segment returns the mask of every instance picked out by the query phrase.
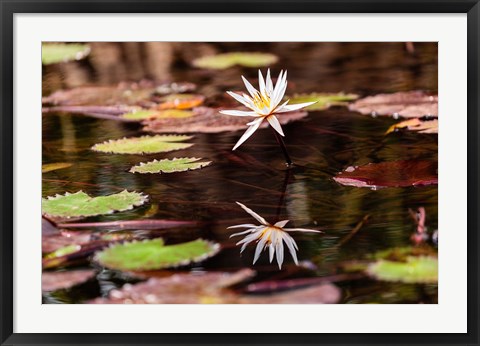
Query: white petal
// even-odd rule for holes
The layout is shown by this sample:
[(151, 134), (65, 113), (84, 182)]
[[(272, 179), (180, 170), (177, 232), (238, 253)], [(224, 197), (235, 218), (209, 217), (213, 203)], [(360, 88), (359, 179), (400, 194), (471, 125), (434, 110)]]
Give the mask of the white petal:
[(250, 126), (254, 125), (258, 122), (262, 122), (263, 121), (263, 117), (259, 116), (258, 118), (246, 124), (246, 125)]
[(257, 113), (253, 111), (249, 111), (231, 110), (220, 110), (219, 112), (222, 114), (234, 116), (257, 116)]
[(266, 81), (266, 91), (269, 96), (271, 96), (273, 92), (273, 84), (271, 79), (270, 70), (270, 69), (267, 70)]
[(271, 245), (270, 243), (269, 248), (269, 260), (271, 264), (272, 261), (274, 256), (275, 248), (272, 243)]
[(259, 78), (258, 76), (259, 82), (259, 88), (261, 93), (265, 95), (265, 82), (262, 74), (260, 68), (258, 72)]
[(280, 228), (282, 228), (291, 220), (281, 220), (283, 221), (278, 221), (278, 222), (273, 225)]
[(249, 229), (245, 231), (240, 232), (231, 234), (229, 237), (230, 238), (241, 235), (251, 233), (256, 231), (256, 228), (252, 228), (250, 229)]
[(243, 75), (242, 78), (242, 79), (247, 89), (253, 98), (256, 94), (258, 94), (258, 92)]
[(256, 248), (254, 257), (253, 262), (254, 265), (259, 258), (262, 251), (263, 250), (266, 243), (268, 239), (268, 237), (264, 236), (258, 243)]
[(280, 110), (275, 112), (277, 113), (281, 113), (293, 111), (310, 106), (311, 105), (317, 103), (315, 102), (309, 102), (305, 103), (290, 105), (286, 105)]
[(293, 259), (296, 265), (298, 265), (298, 260), (294, 246), (293, 239), (292, 237), (285, 233), (283, 239), (284, 237), (285, 244), (286, 244)]
[(250, 126), (246, 131), (235, 145), (233, 149), (231, 150), (235, 150), (242, 144), (257, 130), (261, 123), (261, 121), (259, 121), (259, 122), (255, 124)]
[(244, 105), (249, 108), (251, 108), (252, 104), (250, 100), (240, 95), (230, 91), (227, 91), (227, 94), (234, 98), (236, 100)]
[(308, 232), (317, 233), (323, 233), (323, 232), (319, 230), (315, 230), (299, 228), (284, 228), (284, 231), (290, 232), (291, 231)]
[(270, 226), (265, 219), (256, 213), (252, 210), (241, 203), (240, 202), (236, 202), (237, 204), (249, 214), (253, 217), (263, 225), (268, 226)]
[(289, 100), (286, 101), (282, 104), (279, 106), (277, 106), (273, 113), (282, 113), (282, 109), (288, 104)]
[(276, 254), (277, 262), (280, 270), (284, 259), (284, 248), (283, 243), (281, 238), (281, 234), (279, 234), (280, 239), (277, 240), (275, 251), (276, 249)]
[(271, 115), (266, 118), (269, 123), (281, 136), (285, 136), (283, 132), (282, 128), (278, 120), (275, 115)]
[(227, 227), (227, 229), (242, 228), (253, 228), (257, 227), (257, 225), (251, 224), (238, 224), (240, 225), (235, 225)]

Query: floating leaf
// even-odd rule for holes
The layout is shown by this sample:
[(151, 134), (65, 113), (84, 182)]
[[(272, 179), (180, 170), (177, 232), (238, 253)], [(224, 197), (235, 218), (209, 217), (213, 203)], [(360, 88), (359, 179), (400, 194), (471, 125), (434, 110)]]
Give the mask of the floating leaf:
[(53, 43), (43, 43), (42, 46), (42, 63), (44, 65), (83, 59), (85, 57), (89, 54), (90, 50), (89, 46), (85, 44), (75, 44)]
[(69, 163), (60, 162), (58, 163), (43, 164), (42, 167), (42, 173), (44, 173), (56, 170), (61, 169), (67, 168), (72, 166), (74, 164)]
[(378, 280), (388, 281), (410, 283), (436, 283), (438, 280), (438, 260), (434, 257), (407, 257), (406, 262), (397, 262), (384, 260), (380, 260), (370, 265), (367, 270), (367, 273)]
[(64, 256), (71, 254), (80, 250), (81, 246), (76, 244), (72, 244), (64, 247), (62, 247), (52, 252), (47, 254), (44, 258), (48, 259), (61, 257)]
[(427, 161), (405, 160), (403, 161), (392, 161), (380, 163), (371, 163), (363, 166), (349, 167), (342, 172), (338, 173), (333, 179), (339, 183), (348, 186), (377, 188), (378, 187), (399, 187), (438, 184), (437, 166), (437, 162)]
[(61, 289), (67, 289), (90, 280), (95, 277), (95, 270), (76, 270), (74, 271), (52, 272), (46, 272), (42, 273), (42, 291), (53, 291)]
[(188, 143), (178, 143), (178, 142), (191, 139), (193, 136), (161, 135), (155, 136), (146, 136), (129, 138), (125, 138), (117, 140), (111, 140), (95, 145), (91, 148), (92, 150), (106, 153), (123, 154), (147, 154), (167, 152), (184, 149), (191, 147), (194, 144)]
[(208, 69), (226, 69), (233, 66), (238, 65), (246, 67), (260, 67), (272, 65), (278, 61), (278, 57), (272, 54), (267, 53), (247, 52), (233, 52), (231, 53), (227, 53), (209, 56), (204, 56), (194, 60), (192, 64), (196, 67)]
[(431, 95), (421, 91), (410, 91), (408, 92), (401, 92), (390, 94), (379, 94), (374, 96), (370, 96), (359, 100), (349, 105), (350, 110), (359, 112), (363, 114), (382, 115), (397, 117), (403, 117), (407, 118), (429, 116), (438, 116), (438, 95)]
[(434, 134), (438, 133), (438, 119), (423, 120), (418, 118), (412, 118), (414, 119), (409, 119), (398, 123), (391, 126), (385, 133), (388, 134), (397, 130), (402, 129), (407, 129), (407, 130), (419, 132), (419, 133)]
[[(172, 118), (144, 120), (144, 126), (143, 130), (148, 132), (161, 133), (216, 133), (230, 131), (245, 130), (248, 126), (245, 124), (249, 121), (243, 117), (237, 117), (220, 114), (216, 109), (204, 107), (199, 107), (194, 109), (194, 113), (191, 117), (179, 119)], [(284, 125), (292, 121), (300, 120), (309, 114), (303, 111), (283, 113), (277, 116), (280, 124)], [(266, 128), (269, 126), (267, 121), (263, 121), (259, 128)]]
[(176, 109), (180, 110), (185, 109), (190, 109), (202, 105), (205, 99), (205, 97), (201, 95), (187, 94), (171, 94), (173, 95), (164, 96), (158, 100), (162, 102), (156, 107), (161, 110), (172, 109)]
[(287, 98), (290, 104), (294, 104), (312, 102), (316, 102), (316, 103), (304, 109), (308, 111), (323, 110), (330, 108), (332, 106), (340, 106), (347, 105), (349, 101), (357, 100), (358, 96), (354, 94), (334, 93), (312, 93), (310, 94), (296, 94), (292, 96)]
[(65, 195), (58, 195), (49, 197), (42, 199), (42, 214), (57, 217), (82, 217), (99, 215), (112, 213), (116, 211), (123, 211), (132, 209), (135, 206), (139, 206), (143, 204), (147, 201), (148, 197), (141, 193), (124, 191), (107, 196), (91, 197), (82, 191), (71, 194), (67, 192)]
[(186, 110), (172, 109), (171, 109), (161, 111), (157, 110), (141, 110), (133, 112), (122, 114), (121, 117), (126, 119), (137, 120), (154, 119), (154, 118), (158, 119), (173, 118), (186, 118), (190, 117), (194, 115), (193, 111)]
[(211, 164), (211, 161), (198, 161), (202, 158), (176, 158), (172, 159), (155, 160), (145, 163), (140, 163), (139, 165), (133, 166), (130, 170), (130, 172), (135, 173), (170, 173), (187, 171), (192, 170), (200, 169), (207, 166)]
[(174, 245), (165, 246), (162, 239), (157, 238), (155, 239), (114, 245), (96, 254), (95, 258), (97, 262), (106, 267), (113, 269), (125, 271), (135, 271), (152, 270), (182, 266), (202, 261), (216, 254), (219, 250), (219, 245), (202, 239)]

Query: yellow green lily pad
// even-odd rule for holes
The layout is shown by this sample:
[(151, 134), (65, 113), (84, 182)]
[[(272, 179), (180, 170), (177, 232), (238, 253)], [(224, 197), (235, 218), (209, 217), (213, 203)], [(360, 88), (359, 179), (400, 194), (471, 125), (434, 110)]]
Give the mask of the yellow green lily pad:
[(310, 102), (316, 102), (316, 103), (305, 108), (305, 110), (309, 111), (324, 110), (329, 108), (332, 106), (343, 106), (348, 104), (348, 102), (356, 100), (359, 96), (354, 94), (336, 93), (311, 93), (309, 94), (296, 94), (286, 99), (290, 100), (289, 104), (294, 104)]
[(52, 171), (60, 169), (68, 168), (72, 166), (74, 164), (70, 163), (63, 162), (60, 162), (56, 163), (42, 164), (42, 173), (46, 173)]
[(171, 159), (155, 160), (145, 163), (140, 163), (139, 165), (133, 166), (130, 170), (130, 172), (135, 173), (169, 173), (180, 172), (199, 169), (210, 165), (212, 161), (198, 161), (202, 158), (194, 158), (188, 157), (186, 158), (177, 158)]
[(113, 269), (125, 271), (134, 271), (155, 270), (159, 269), (183, 266), (202, 261), (216, 254), (219, 250), (219, 245), (202, 239), (198, 239), (190, 242), (166, 246), (161, 238), (158, 238), (139, 242), (133, 242), (114, 245), (95, 254), (95, 260), (103, 266)]
[(121, 115), (122, 118), (134, 120), (156, 119), (175, 118), (187, 118), (193, 116), (194, 112), (189, 110), (169, 109), (167, 110), (141, 110)]
[(46, 65), (51, 64), (83, 59), (90, 53), (90, 49), (89, 45), (85, 44), (79, 44), (57, 43), (43, 43), (42, 46), (42, 64)]
[(83, 217), (110, 214), (114, 212), (129, 210), (136, 206), (141, 206), (148, 200), (148, 196), (135, 192), (129, 192), (125, 190), (119, 193), (106, 196), (92, 197), (82, 191), (77, 192), (72, 194), (67, 192), (65, 195), (59, 195), (47, 197), (42, 199), (42, 214), (53, 217)]
[(236, 65), (247, 67), (257, 67), (270, 66), (278, 61), (278, 56), (269, 53), (249, 52), (232, 52), (221, 54), (201, 57), (193, 61), (193, 65), (196, 67), (208, 69), (226, 69)]
[(418, 257), (411, 256), (406, 258), (406, 262), (400, 262), (384, 260), (380, 260), (369, 265), (367, 269), (367, 273), (378, 280), (395, 282), (412, 283), (434, 283), (438, 282), (438, 259), (435, 257), (422, 256)]
[(194, 144), (190, 143), (178, 143), (182, 141), (191, 139), (193, 136), (181, 135), (157, 135), (155, 136), (147, 136), (126, 138), (115, 140), (111, 140), (101, 143), (95, 145), (91, 148), (92, 150), (106, 153), (123, 154), (147, 154), (167, 152), (189, 148)]

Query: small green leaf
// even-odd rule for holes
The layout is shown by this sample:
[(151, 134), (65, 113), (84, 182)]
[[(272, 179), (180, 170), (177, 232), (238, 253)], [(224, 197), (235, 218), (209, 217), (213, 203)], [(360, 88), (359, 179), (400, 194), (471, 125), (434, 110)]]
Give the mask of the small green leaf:
[(123, 211), (131, 209), (135, 206), (139, 206), (143, 204), (147, 201), (148, 197), (141, 193), (124, 191), (119, 193), (107, 196), (91, 197), (82, 191), (71, 194), (67, 192), (65, 195), (58, 195), (49, 197), (42, 199), (42, 214), (54, 217), (85, 217), (112, 213), (116, 211)]
[(354, 94), (334, 93), (312, 93), (310, 94), (296, 94), (289, 98), (289, 104), (293, 104), (310, 102), (316, 102), (316, 103), (304, 109), (307, 110), (313, 111), (317, 110), (324, 110), (329, 108), (332, 106), (339, 106), (346, 105), (350, 101), (356, 100), (359, 96)]
[(434, 257), (425, 257), (427, 256), (415, 257), (411, 256), (406, 258), (406, 262), (399, 262), (383, 260), (378, 261), (369, 265), (367, 272), (370, 275), (379, 280), (396, 282), (413, 283), (436, 283), (438, 280), (438, 260)]
[(51, 259), (60, 257), (68, 255), (78, 251), (82, 248), (81, 247), (80, 245), (79, 245), (74, 244), (63, 247), (62, 247), (44, 256), (45, 259)]
[(246, 67), (260, 67), (272, 65), (278, 61), (278, 57), (272, 54), (266, 53), (258, 53), (254, 52), (250, 53), (246, 52), (234, 52), (228, 53), (201, 57), (193, 61), (193, 65), (196, 67), (208, 69), (226, 69), (233, 66), (238, 65)]
[(42, 166), (42, 173), (44, 173), (60, 169), (62, 169), (70, 167), (74, 164), (70, 163), (58, 162), (60, 163), (56, 163), (44, 164)]
[(184, 149), (191, 147), (194, 144), (188, 143), (178, 143), (178, 142), (191, 139), (193, 136), (179, 135), (158, 135), (154, 136), (146, 136), (129, 138), (125, 138), (117, 140), (111, 140), (98, 144), (94, 145), (91, 149), (95, 151), (119, 154), (147, 154), (167, 152)]
[(186, 118), (190, 117), (194, 115), (194, 111), (185, 110), (171, 109), (161, 111), (157, 110), (141, 110), (121, 115), (122, 118), (134, 120), (156, 119), (177, 118)]
[(138, 242), (133, 242), (114, 245), (96, 254), (95, 258), (97, 262), (106, 267), (113, 269), (127, 271), (132, 271), (155, 270), (164, 268), (177, 267), (199, 262), (216, 254), (219, 250), (219, 245), (202, 239), (198, 239), (190, 242), (166, 246), (161, 238)]
[(155, 160), (145, 163), (141, 162), (139, 165), (133, 166), (130, 170), (130, 172), (135, 173), (169, 173), (180, 172), (199, 169), (204, 167), (210, 165), (212, 161), (204, 161), (198, 162), (198, 160), (203, 160), (200, 158), (176, 158), (172, 159)]
[(42, 63), (44, 65), (83, 59), (85, 57), (89, 54), (90, 50), (89, 45), (83, 44), (75, 44), (53, 43), (43, 43), (42, 46)]

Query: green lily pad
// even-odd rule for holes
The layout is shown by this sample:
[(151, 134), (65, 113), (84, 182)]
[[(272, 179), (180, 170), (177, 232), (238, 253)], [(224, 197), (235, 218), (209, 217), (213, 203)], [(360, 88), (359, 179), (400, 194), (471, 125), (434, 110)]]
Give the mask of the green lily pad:
[(267, 53), (249, 52), (234, 52), (228, 53), (201, 57), (193, 61), (193, 65), (196, 67), (208, 69), (226, 69), (233, 66), (238, 65), (246, 67), (259, 67), (272, 65), (278, 61), (278, 57), (272, 54)]
[(286, 98), (290, 100), (289, 104), (293, 104), (311, 102), (316, 102), (316, 103), (304, 109), (308, 111), (323, 110), (330, 108), (332, 106), (340, 106), (347, 105), (349, 102), (357, 99), (358, 95), (353, 94), (335, 93), (313, 93), (309, 94), (296, 94), (289, 98)]
[(89, 45), (83, 44), (75, 44), (53, 43), (43, 43), (42, 46), (42, 63), (44, 65), (83, 59), (89, 54), (90, 50)]
[(178, 143), (178, 142), (191, 139), (193, 136), (179, 135), (158, 135), (154, 136), (146, 136), (120, 139), (116, 140), (111, 140), (94, 145), (91, 149), (95, 151), (118, 154), (147, 154), (167, 152), (184, 149), (191, 147), (194, 144), (188, 143)]
[(378, 280), (408, 283), (436, 283), (438, 280), (438, 262), (437, 258), (424, 256), (416, 257), (411, 256), (406, 258), (406, 262), (399, 262), (383, 260), (380, 260), (368, 266), (367, 273)]
[(71, 163), (59, 162), (60, 163), (55, 163), (43, 164), (42, 167), (42, 173), (44, 173), (60, 169), (62, 169), (70, 167), (74, 164)]
[(166, 110), (161, 110), (163, 111), (155, 110), (141, 110), (121, 115), (122, 118), (134, 120), (156, 119), (175, 118), (186, 118), (190, 117), (194, 115), (194, 111), (185, 110), (171, 109)]
[(113, 269), (125, 271), (133, 271), (154, 270), (166, 268), (182, 266), (199, 262), (216, 254), (219, 250), (219, 245), (202, 239), (174, 245), (165, 246), (162, 238), (157, 238), (138, 242), (133, 242), (114, 245), (100, 252), (95, 255), (95, 260), (103, 266)]
[(143, 204), (147, 201), (148, 197), (141, 193), (124, 191), (119, 193), (107, 196), (91, 197), (82, 191), (71, 194), (67, 192), (65, 195), (60, 195), (52, 196), (42, 199), (42, 214), (54, 217), (83, 217), (108, 214), (118, 211), (123, 211), (131, 209), (135, 206), (139, 206)]
[(202, 158), (190, 158), (177, 158), (171, 159), (155, 160), (145, 163), (140, 163), (139, 165), (133, 166), (130, 170), (130, 172), (135, 173), (169, 173), (180, 172), (199, 169), (210, 165), (212, 161), (198, 161)]

